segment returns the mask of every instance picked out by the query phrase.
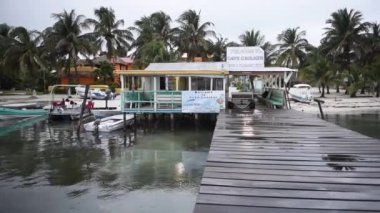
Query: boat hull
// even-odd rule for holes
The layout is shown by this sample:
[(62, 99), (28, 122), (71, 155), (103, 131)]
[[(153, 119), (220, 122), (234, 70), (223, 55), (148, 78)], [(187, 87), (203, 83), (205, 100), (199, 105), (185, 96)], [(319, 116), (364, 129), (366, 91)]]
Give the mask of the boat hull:
[[(67, 109), (59, 108), (53, 108), (55, 109), (51, 109), (49, 113), (49, 119), (52, 120), (77, 120), (80, 118), (81, 110), (80, 108)], [(83, 118), (86, 117), (91, 116), (92, 114), (90, 110), (86, 109), (85, 109), (83, 113)]]
[(47, 113), (47, 111), (42, 109), (27, 109), (23, 110), (19, 109), (1, 108), (0, 109), (0, 120), (16, 119), (23, 118), (33, 117), (37, 116), (46, 115)]
[[(109, 132), (117, 130), (122, 129), (124, 125), (123, 115), (114, 115), (116, 116), (112, 116), (101, 119), (84, 124), (84, 129), (87, 131)], [(126, 116), (126, 123), (127, 125), (131, 125), (134, 121), (134, 116), (129, 114), (127, 115)], [(98, 125), (95, 124), (98, 123)]]

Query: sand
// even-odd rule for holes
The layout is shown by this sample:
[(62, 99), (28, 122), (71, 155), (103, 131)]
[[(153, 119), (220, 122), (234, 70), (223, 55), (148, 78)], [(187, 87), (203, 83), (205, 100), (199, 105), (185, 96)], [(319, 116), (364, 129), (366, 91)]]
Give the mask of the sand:
[[(326, 102), (322, 104), (323, 114), (349, 114), (362, 113), (376, 111), (380, 111), (380, 98), (376, 98), (373, 94), (368, 94), (362, 95), (358, 94), (358, 97), (350, 98), (349, 95), (344, 95), (344, 91), (342, 90), (338, 93), (336, 93), (335, 89), (330, 89), (330, 94), (325, 94), (325, 98), (320, 98), (320, 93), (318, 92), (318, 88), (312, 88), (313, 97), (317, 98)], [(291, 101), (291, 108), (295, 110), (304, 112), (306, 113), (319, 114), (319, 110), (317, 102), (313, 101), (309, 104)]]

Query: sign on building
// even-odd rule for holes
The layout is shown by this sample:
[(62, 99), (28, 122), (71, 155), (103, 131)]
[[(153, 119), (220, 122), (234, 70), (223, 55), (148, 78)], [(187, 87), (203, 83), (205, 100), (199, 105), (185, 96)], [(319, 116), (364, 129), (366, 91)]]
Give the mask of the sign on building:
[(225, 107), (225, 95), (224, 91), (182, 91), (182, 112), (185, 113), (219, 113), (220, 109), (224, 109)]
[(232, 71), (257, 71), (264, 67), (264, 52), (260, 47), (254, 46), (252, 47), (227, 47), (227, 61), (229, 65), (229, 70)]

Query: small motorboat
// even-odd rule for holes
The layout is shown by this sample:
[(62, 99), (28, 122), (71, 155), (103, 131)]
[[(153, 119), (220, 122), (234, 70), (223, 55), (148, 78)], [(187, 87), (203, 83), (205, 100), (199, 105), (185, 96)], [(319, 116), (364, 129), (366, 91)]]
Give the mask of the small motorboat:
[(297, 84), (295, 85), (289, 89), (289, 98), (299, 102), (303, 102), (310, 103), (313, 99), (313, 97), (311, 93), (311, 86), (307, 84)]
[[(63, 88), (67, 87), (69, 89), (77, 86), (79, 85), (64, 85), (58, 84), (60, 85), (53, 85), (51, 92), (51, 97), (50, 106), (47, 106), (49, 118), (51, 120), (75, 120), (80, 119), (82, 108), (81, 104), (76, 102), (75, 100), (68, 98), (63, 98), (61, 99), (63, 100), (59, 101), (54, 100), (55, 89), (60, 87)], [(92, 115), (91, 110), (89, 107), (85, 107), (83, 113), (82, 118)]]
[[(54, 103), (48, 113), (50, 121), (51, 120), (77, 120), (80, 118), (81, 110), (81, 105), (77, 106), (71, 105), (73, 106), (67, 106)], [(91, 109), (85, 108), (82, 117), (84, 118), (89, 116), (92, 115), (92, 114), (90, 110)]]
[[(105, 100), (108, 96), (108, 99), (113, 99), (115, 96), (109, 89), (107, 85), (92, 85), (91, 84), (90, 89), (88, 92), (88, 98), (101, 100)], [(84, 98), (85, 94), (85, 86), (83, 85), (79, 85), (75, 87), (76, 94), (80, 96), (82, 98)]]
[[(84, 124), (84, 128), (86, 131), (90, 131), (109, 132), (124, 128), (123, 127), (124, 123), (123, 117), (123, 114), (119, 114), (117, 115), (111, 116), (100, 119)], [(134, 121), (134, 115), (132, 114), (127, 114), (126, 117), (126, 123), (127, 125), (131, 125)]]

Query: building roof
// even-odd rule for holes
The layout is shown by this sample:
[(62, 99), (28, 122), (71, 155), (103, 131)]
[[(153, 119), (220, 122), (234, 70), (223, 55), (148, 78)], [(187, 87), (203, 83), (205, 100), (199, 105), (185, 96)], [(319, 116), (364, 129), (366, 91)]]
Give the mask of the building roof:
[[(81, 59), (76, 63), (79, 65), (88, 65), (92, 66), (94, 65), (98, 65), (102, 62), (107, 61), (105, 62), (110, 62), (105, 55), (103, 55), (101, 56), (95, 57), (95, 58), (91, 60), (92, 59)], [(119, 64), (126, 65), (131, 64), (133, 63), (133, 59), (130, 57), (117, 57), (110, 60), (115, 64)]]
[(228, 74), (228, 71), (218, 70), (119, 70), (115, 72), (117, 74), (131, 76), (223, 76)]
[[(133, 63), (133, 59), (129, 57), (118, 57), (111, 59), (112, 63), (120, 64), (125, 65)], [(109, 62), (109, 61), (105, 55), (97, 57), (92, 61), (96, 64), (101, 64), (99, 63), (105, 61)]]
[(179, 62), (177, 63), (152, 63), (144, 70), (155, 71), (172, 71), (177, 70), (175, 71), (187, 70), (185, 71), (192, 70), (209, 70), (228, 71), (231, 73), (229, 74), (238, 73), (262, 73), (269, 72), (267, 73), (280, 72), (297, 72), (297, 70), (296, 69), (292, 69), (285, 67), (268, 67), (258, 68), (254, 70), (250, 71), (229, 71), (229, 64), (226, 62)]
[(194, 71), (199, 70), (204, 70), (204, 71), (208, 70), (212, 70), (217, 71), (215, 70), (222, 71), (228, 71), (228, 63), (226, 62), (178, 62), (174, 63), (152, 63), (144, 70), (155, 71), (181, 71), (181, 70), (185, 71), (194, 70)]

